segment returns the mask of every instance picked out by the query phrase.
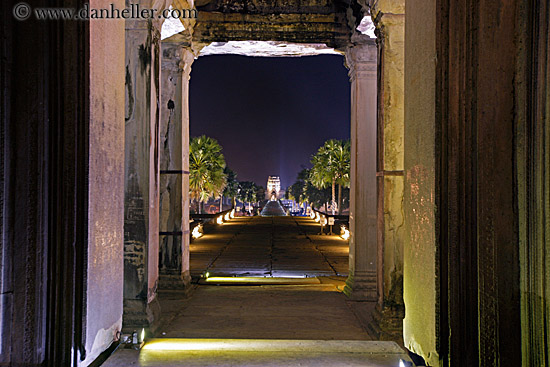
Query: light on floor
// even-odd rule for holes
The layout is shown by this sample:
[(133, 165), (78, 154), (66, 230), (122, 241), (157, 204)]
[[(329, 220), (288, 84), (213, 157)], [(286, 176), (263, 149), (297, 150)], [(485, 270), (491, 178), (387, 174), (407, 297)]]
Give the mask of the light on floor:
[(288, 276), (266, 277), (205, 277), (207, 283), (220, 284), (306, 284), (318, 284), (321, 282), (315, 277), (308, 278), (304, 276)]

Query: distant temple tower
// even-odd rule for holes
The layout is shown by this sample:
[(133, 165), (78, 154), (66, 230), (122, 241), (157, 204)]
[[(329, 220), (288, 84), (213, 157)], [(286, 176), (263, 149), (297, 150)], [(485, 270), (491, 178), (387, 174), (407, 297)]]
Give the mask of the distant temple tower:
[(271, 200), (277, 200), (279, 196), (280, 188), (280, 180), (279, 176), (269, 176), (267, 183), (267, 187), (266, 194), (267, 198)]

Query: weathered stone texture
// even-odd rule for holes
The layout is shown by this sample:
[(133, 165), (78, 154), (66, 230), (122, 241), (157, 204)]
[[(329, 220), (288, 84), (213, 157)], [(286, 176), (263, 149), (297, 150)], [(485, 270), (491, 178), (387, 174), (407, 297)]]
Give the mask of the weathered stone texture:
[[(124, 47), (124, 20), (91, 20), (90, 25), (90, 93), (89, 153), (88, 248), (88, 268), (86, 280), (86, 336), (85, 340), (86, 358), (82, 365), (87, 365), (112, 343), (122, 326), (123, 275), (121, 271), (123, 267), (123, 231), (124, 203), (121, 199), (124, 193), (124, 54), (120, 52)], [(124, 1), (119, 0), (113, 4), (119, 8), (124, 8)], [(90, 7), (100, 7), (99, 1), (91, 1)]]
[(162, 95), (160, 107), (161, 115), (161, 194), (160, 231), (169, 233), (160, 237), (160, 288), (184, 288), (190, 284), (189, 265), (189, 178), (188, 174), (189, 160), (188, 88), (191, 65), (195, 56), (187, 49), (185, 44), (164, 41), (162, 45), (162, 81), (161, 85)]
[(212, 1), (203, 6), (197, 4), (198, 14), (198, 19), (193, 32), (193, 43), (206, 45), (215, 42), (263, 40), (302, 43), (324, 43), (328, 46), (344, 51), (349, 42), (349, 32), (346, 19), (346, 7), (333, 1), (319, 1), (315, 0), (290, 2), (284, 1), (255, 1), (229, 2), (223, 1)]
[(376, 279), (377, 254), (376, 235), (377, 231), (376, 222), (377, 215), (376, 186), (376, 133), (377, 127), (376, 120), (376, 76), (377, 54), (374, 41), (370, 40), (365, 43), (356, 45), (348, 49), (346, 53), (346, 62), (350, 70), (351, 92), (351, 158), (350, 221), (350, 250), (349, 255), (350, 271), (344, 292), (353, 299), (374, 301), (378, 298)]
[(437, 317), (439, 290), (437, 285), (436, 204), (435, 200), (436, 190), (435, 168), (436, 164), (434, 136), (428, 132), (435, 131), (435, 61), (436, 57), (435, 34), (435, 0), (407, 1), (407, 22), (405, 26), (406, 41), (405, 58), (405, 140), (405, 198), (404, 205), (405, 225), (403, 274), (404, 272), (404, 288), (405, 318), (403, 322), (403, 334), (405, 347), (424, 358), (430, 366), (439, 366), (439, 358)]
[[(126, 97), (125, 152), (125, 221), (124, 272), (125, 276), (124, 293), (125, 302), (139, 300), (147, 305), (153, 302), (157, 294), (158, 281), (159, 201), (159, 132), (160, 127), (159, 112), (160, 86), (160, 39), (159, 24), (146, 20), (126, 20)], [(124, 327), (141, 326), (140, 321), (133, 313), (128, 313), (125, 306)]]
[[(383, 329), (384, 325), (399, 325), (403, 315), (403, 243), (405, 234), (404, 225), (403, 191), (404, 187), (404, 28), (404, 13), (386, 13), (377, 8), (372, 11), (377, 30), (380, 58), (379, 62), (378, 109), (378, 164), (377, 168), (378, 206), (378, 258), (379, 302), (380, 310), (376, 328)], [(396, 338), (401, 338), (401, 331), (393, 328), (381, 332), (394, 333)], [(394, 10), (401, 9), (397, 6)], [(391, 3), (396, 6), (397, 2)]]

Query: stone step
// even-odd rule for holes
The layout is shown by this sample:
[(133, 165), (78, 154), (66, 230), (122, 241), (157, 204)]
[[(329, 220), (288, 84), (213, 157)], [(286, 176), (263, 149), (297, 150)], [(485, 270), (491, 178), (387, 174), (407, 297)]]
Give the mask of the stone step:
[(329, 340), (233, 339), (153, 339), (146, 342), (141, 351), (120, 350), (106, 363), (104, 367), (113, 367), (122, 366), (126, 363), (135, 362), (140, 366), (158, 367), (177, 366), (260, 366), (264, 367), (301, 366), (330, 367), (347, 366), (390, 367), (413, 366), (412, 362), (404, 350), (399, 347), (395, 342), (383, 341)]
[(213, 276), (206, 278), (201, 278), (198, 284), (221, 285), (291, 285), (298, 285), (321, 284), (318, 279), (313, 277), (309, 278), (281, 277), (230, 277)]

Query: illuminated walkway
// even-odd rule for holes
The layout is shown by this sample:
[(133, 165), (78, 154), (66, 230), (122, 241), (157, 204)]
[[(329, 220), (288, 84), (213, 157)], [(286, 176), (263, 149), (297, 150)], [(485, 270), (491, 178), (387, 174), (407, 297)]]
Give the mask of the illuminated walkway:
[(280, 201), (268, 201), (263, 209), (261, 213), (261, 216), (285, 216), (286, 214), (284, 209), (279, 202)]
[[(370, 311), (375, 305), (362, 302), (351, 302), (341, 293), (348, 267), (347, 243), (338, 236), (319, 236), (319, 225), (307, 218), (282, 217), (242, 217), (212, 228), (201, 238), (193, 241), (191, 249), (191, 265), (193, 278), (200, 281), (190, 297), (184, 299), (180, 292), (160, 292), (164, 321), (155, 338), (150, 339), (142, 351), (120, 350), (103, 366), (299, 366), (399, 366), (399, 358), (408, 360), (402, 349), (392, 342), (374, 342), (366, 330), (365, 310)], [(208, 273), (208, 279), (199, 276)]]
[(237, 217), (227, 223), (215, 227), (204, 236), (191, 242), (191, 275), (196, 278), (207, 271), (213, 276), (300, 277), (333, 276), (347, 276), (349, 264), (348, 257), (348, 242), (337, 236), (319, 235), (320, 229), (319, 225), (308, 218), (298, 217)]

